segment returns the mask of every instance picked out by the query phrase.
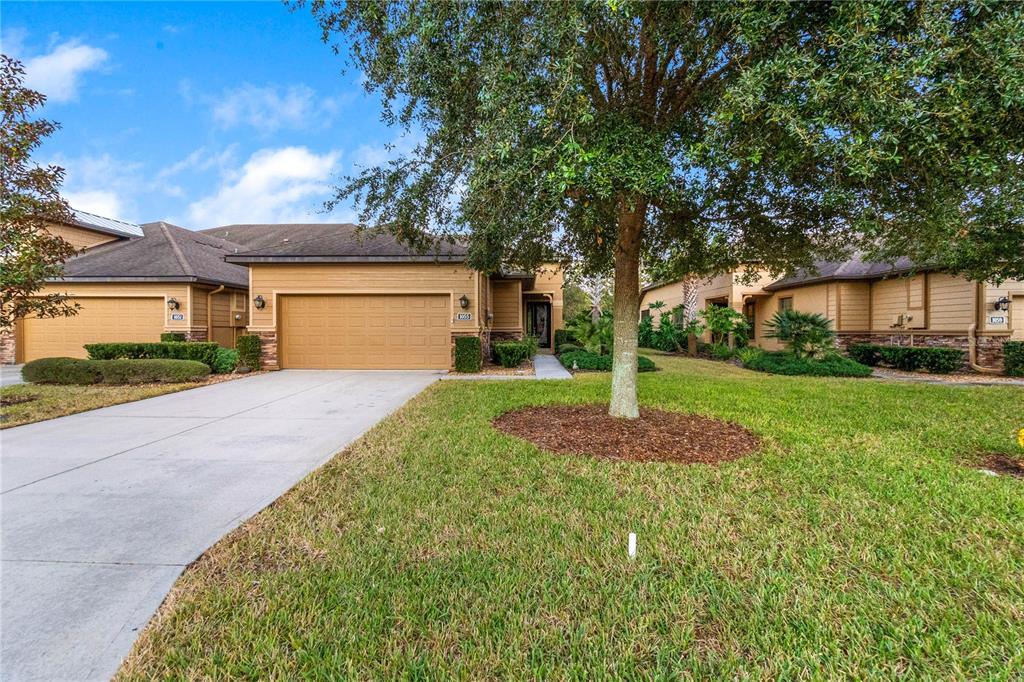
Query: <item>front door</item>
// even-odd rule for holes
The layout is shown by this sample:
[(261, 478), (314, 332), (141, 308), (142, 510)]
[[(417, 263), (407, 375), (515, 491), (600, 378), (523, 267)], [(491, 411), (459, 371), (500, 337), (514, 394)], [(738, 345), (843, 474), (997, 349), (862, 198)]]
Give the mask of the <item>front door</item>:
[(551, 307), (550, 303), (542, 302), (527, 302), (527, 334), (538, 338), (538, 348), (551, 348), (550, 332), (551, 326)]

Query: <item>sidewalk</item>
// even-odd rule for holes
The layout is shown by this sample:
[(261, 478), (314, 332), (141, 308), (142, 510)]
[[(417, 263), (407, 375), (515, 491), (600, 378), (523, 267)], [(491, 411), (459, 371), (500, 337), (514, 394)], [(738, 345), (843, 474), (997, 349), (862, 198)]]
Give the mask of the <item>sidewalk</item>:
[(443, 376), (440, 380), (563, 380), (572, 378), (572, 374), (562, 366), (558, 359), (554, 355), (542, 354), (534, 355), (532, 360), (535, 374), (522, 376), (510, 375), (464, 374), (449, 373)]

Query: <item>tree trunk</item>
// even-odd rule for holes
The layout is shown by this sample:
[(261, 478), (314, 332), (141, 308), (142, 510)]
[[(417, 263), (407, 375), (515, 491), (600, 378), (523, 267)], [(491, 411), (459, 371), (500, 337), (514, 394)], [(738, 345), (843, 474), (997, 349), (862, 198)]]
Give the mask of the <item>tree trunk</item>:
[(620, 207), (618, 219), (618, 237), (614, 251), (614, 286), (613, 295), (614, 337), (610, 416), (633, 419), (640, 417), (637, 394), (638, 328), (639, 305), (640, 301), (639, 262), (644, 224), (646, 219), (646, 204), (638, 201), (633, 207), (624, 200)]

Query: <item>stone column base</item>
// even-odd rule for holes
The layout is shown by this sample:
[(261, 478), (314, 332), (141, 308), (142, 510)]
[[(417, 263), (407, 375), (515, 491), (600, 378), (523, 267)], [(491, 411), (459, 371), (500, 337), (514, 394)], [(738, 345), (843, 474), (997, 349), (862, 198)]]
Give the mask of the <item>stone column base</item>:
[(16, 336), (14, 328), (4, 328), (0, 330), (0, 364), (16, 364)]

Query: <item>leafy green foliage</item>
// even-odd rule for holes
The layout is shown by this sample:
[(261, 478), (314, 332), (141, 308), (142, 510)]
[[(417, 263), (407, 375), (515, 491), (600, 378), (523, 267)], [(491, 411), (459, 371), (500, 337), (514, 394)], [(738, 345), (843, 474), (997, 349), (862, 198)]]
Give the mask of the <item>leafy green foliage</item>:
[(481, 371), (482, 361), (482, 350), (480, 338), (475, 336), (461, 336), (455, 338), (455, 354), (454, 361), (455, 371), (465, 373), (475, 373)]
[(59, 192), (64, 176), (64, 169), (56, 165), (40, 166), (32, 161), (31, 155), (60, 125), (45, 119), (31, 119), (33, 112), (45, 105), (45, 95), (24, 87), (25, 71), (22, 63), (4, 54), (0, 58), (0, 229), (0, 329), (10, 328), (16, 320), (27, 316), (44, 317), (70, 316), (77, 313), (79, 305), (70, 301), (61, 293), (39, 293), (49, 279), (59, 278), (63, 272), (63, 262), (77, 251), (70, 243), (46, 230), (46, 223), (72, 223), (73, 215)]
[(90, 359), (102, 360), (117, 359), (171, 359), (192, 360), (204, 363), (212, 370), (217, 362), (218, 351), (223, 349), (217, 344), (212, 342), (134, 343), (106, 343), (86, 344), (84, 347)]
[(573, 332), (567, 329), (564, 328), (555, 330), (554, 335), (554, 345), (556, 349), (560, 348), (566, 344), (576, 344), (577, 342)]
[(655, 348), (655, 332), (653, 324), (653, 319), (649, 316), (645, 316), (640, 321), (638, 327), (638, 346), (641, 348)]
[(820, 359), (807, 356), (799, 356), (789, 351), (779, 351), (777, 352), (764, 352), (746, 355), (743, 364), (747, 369), (775, 374), (847, 377), (865, 377), (871, 375), (872, 369), (855, 361), (837, 354), (829, 354)]
[(1024, 341), (1008, 341), (1003, 344), (1004, 360), (1004, 370), (1006, 375), (1013, 376), (1024, 376)]
[(805, 312), (790, 309), (777, 311), (774, 316), (763, 324), (766, 330), (764, 335), (769, 338), (776, 338), (788, 347), (791, 352), (798, 357), (817, 357), (834, 348), (835, 333), (831, 321), (822, 314)]
[(879, 353), (884, 363), (896, 369), (907, 371), (914, 371), (922, 366), (926, 349), (919, 347), (891, 346), (879, 346)]
[[(608, 355), (600, 355), (584, 350), (577, 350), (560, 354), (559, 359), (566, 368), (593, 371), (612, 371), (612, 357)], [(638, 372), (644, 372), (655, 371), (657, 368), (654, 362), (645, 356), (638, 356)]]
[(186, 334), (182, 332), (163, 332), (160, 336), (160, 340), (162, 343), (181, 342), (187, 342)]
[(241, 365), (253, 370), (259, 370), (261, 367), (261, 341), (259, 336), (255, 335), (244, 335), (237, 338), (236, 347), (239, 352)]
[(518, 367), (523, 362), (533, 356), (536, 350), (528, 340), (511, 340), (492, 343), (492, 350), (495, 358), (501, 366), (508, 368)]
[(873, 367), (878, 365), (881, 361), (881, 357), (878, 345), (866, 343), (853, 343), (848, 346), (847, 351), (850, 358), (862, 364)]
[(119, 359), (103, 360), (63, 358), (44, 358), (27, 363), (22, 371), (26, 381), (35, 383), (85, 385), (100, 383), (114, 385), (163, 382), (171, 383), (197, 380), (210, 374), (210, 367), (204, 363), (190, 360), (158, 359)]
[(240, 360), (239, 352), (235, 349), (217, 347), (216, 353), (212, 370), (216, 373), (220, 374), (233, 372), (239, 364)]
[(726, 343), (731, 333), (736, 345), (745, 345), (749, 336), (749, 325), (743, 314), (728, 306), (710, 306), (698, 312), (698, 316), (703, 321), (705, 329), (711, 333), (711, 343)]
[(605, 355), (611, 352), (613, 345), (614, 330), (612, 317), (610, 313), (604, 313), (595, 323), (587, 316), (578, 317), (568, 323), (567, 328), (576, 340), (576, 344), (580, 345), (589, 352), (599, 355)]
[(883, 363), (899, 370), (910, 371), (921, 369), (934, 373), (948, 373), (956, 370), (963, 366), (965, 353), (959, 349), (945, 348), (894, 346), (887, 346), (868, 344), (851, 344), (847, 351), (851, 358), (866, 365), (873, 366)]
[(961, 368), (963, 366), (965, 354), (962, 350), (950, 348), (927, 348), (922, 361), (922, 366), (926, 371), (934, 373), (949, 373)]
[(706, 352), (714, 359), (723, 361), (732, 359), (737, 353), (725, 343), (712, 343), (706, 345), (705, 348)]

